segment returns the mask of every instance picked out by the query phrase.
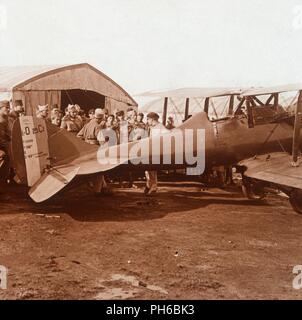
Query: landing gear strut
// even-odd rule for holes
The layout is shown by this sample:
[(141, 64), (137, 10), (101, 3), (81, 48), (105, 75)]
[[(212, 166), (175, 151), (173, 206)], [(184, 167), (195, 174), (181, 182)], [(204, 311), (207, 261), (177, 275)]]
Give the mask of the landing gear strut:
[(242, 181), (242, 189), (243, 193), (248, 199), (255, 200), (262, 200), (266, 195), (263, 186), (260, 182), (255, 181), (251, 179), (249, 179), (243, 176)]
[(297, 213), (302, 214), (302, 190), (294, 189), (289, 195), (289, 199), (290, 203), (293, 208)]

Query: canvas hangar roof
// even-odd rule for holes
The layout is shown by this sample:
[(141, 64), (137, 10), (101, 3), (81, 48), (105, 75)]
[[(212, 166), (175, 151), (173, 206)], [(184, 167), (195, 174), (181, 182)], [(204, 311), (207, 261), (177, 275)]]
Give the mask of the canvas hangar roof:
[(123, 103), (133, 106), (137, 106), (136, 101), (120, 86), (110, 78), (99, 70), (92, 66), (87, 63), (72, 65), (64, 66), (40, 66), (6, 67), (0, 67), (0, 96), (11, 94), (16, 91), (36, 91), (69, 90), (78, 89), (97, 92), (102, 95)]

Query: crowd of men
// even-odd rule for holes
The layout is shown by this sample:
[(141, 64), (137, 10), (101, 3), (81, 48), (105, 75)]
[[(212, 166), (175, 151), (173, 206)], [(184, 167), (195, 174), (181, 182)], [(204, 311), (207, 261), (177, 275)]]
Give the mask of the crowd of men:
[(23, 104), (21, 100), (16, 100), (11, 108), (10, 102), (6, 100), (0, 102), (0, 187), (1, 189), (1, 184), (5, 183), (9, 180), (10, 176), (9, 150), (9, 144), (11, 140), (11, 133), (13, 124), (15, 120), (24, 114), (24, 109)]
[[(133, 108), (129, 108), (126, 112), (122, 111), (118, 111), (114, 114), (110, 114), (108, 110), (104, 107), (89, 110), (87, 116), (78, 104), (71, 104), (66, 107), (63, 113), (57, 105), (52, 106), (50, 109), (48, 105), (38, 105), (36, 112), (36, 116), (47, 121), (51, 121), (52, 124), (73, 134), (87, 143), (104, 147), (110, 146), (110, 142), (105, 131), (109, 130), (116, 133), (116, 139), (110, 140), (117, 144), (122, 142), (123, 137), (127, 136), (128, 142), (135, 141), (160, 134), (164, 134), (175, 128), (173, 118), (169, 117), (167, 127), (159, 122), (159, 115), (153, 112), (148, 114), (145, 122), (145, 117), (143, 113), (139, 113)], [(12, 123), (19, 117), (23, 115), (25, 111), (21, 99), (13, 102), (12, 109), (9, 101), (0, 101), (0, 179), (5, 180), (9, 171), (9, 152), (8, 148), (11, 138), (11, 133)], [(148, 195), (157, 191), (157, 171), (146, 172), (146, 184), (145, 193)], [(98, 194), (107, 193), (109, 189), (104, 177), (101, 173), (93, 182), (94, 193)]]

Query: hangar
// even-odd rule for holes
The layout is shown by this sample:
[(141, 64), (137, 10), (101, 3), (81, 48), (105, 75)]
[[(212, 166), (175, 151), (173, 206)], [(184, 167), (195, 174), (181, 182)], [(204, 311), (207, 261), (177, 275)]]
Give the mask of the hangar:
[(124, 89), (103, 73), (91, 65), (86, 63), (66, 66), (33, 66), (19, 67), (0, 67), (0, 100), (6, 99), (14, 101), (18, 100), (22, 100), (25, 107), (26, 115), (34, 115), (38, 105), (47, 104), (51, 107), (56, 105), (63, 110), (69, 104), (78, 104), (87, 112), (90, 108), (105, 107), (112, 113), (132, 107), (137, 108), (137, 103)]

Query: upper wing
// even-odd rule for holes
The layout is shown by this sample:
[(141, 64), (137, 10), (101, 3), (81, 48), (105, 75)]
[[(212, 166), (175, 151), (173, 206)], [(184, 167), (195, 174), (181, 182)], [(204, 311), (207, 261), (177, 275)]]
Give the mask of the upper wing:
[(254, 96), (267, 95), (277, 93), (289, 92), (302, 90), (302, 84), (300, 83), (296, 84), (291, 84), (279, 86), (272, 87), (258, 88), (254, 88), (246, 90), (240, 95), (244, 96)]
[(302, 189), (302, 162), (301, 166), (295, 167), (292, 164), (292, 158), (289, 154), (285, 153), (272, 153), (270, 154), (262, 155), (257, 157), (245, 160), (240, 162), (239, 165), (246, 167), (247, 169), (244, 173), (245, 176), (259, 180), (274, 183), (279, 185)]
[(155, 97), (166, 98), (166, 97), (171, 98), (202, 98), (217, 97), (235, 95), (239, 95), (246, 89), (242, 88), (200, 88), (194, 87), (196, 88), (181, 88), (173, 90), (152, 91), (146, 92), (139, 94), (139, 96)]

